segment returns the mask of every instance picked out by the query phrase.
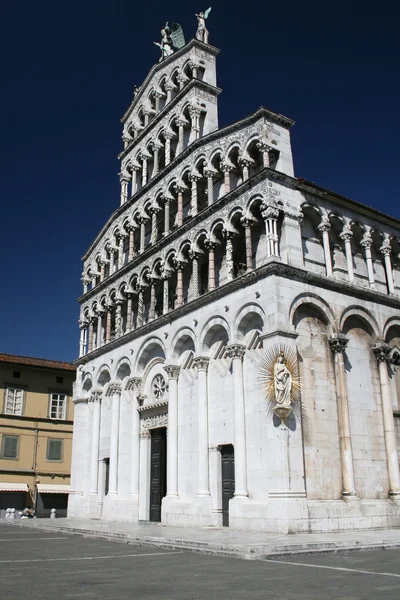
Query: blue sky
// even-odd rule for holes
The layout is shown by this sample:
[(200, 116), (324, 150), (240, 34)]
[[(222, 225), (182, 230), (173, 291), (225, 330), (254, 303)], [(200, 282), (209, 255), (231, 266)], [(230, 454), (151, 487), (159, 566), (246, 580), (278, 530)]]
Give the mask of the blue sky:
[[(119, 202), (118, 153), (121, 149), (121, 117), (132, 98), (134, 83), (139, 85), (160, 54), (153, 41), (159, 41), (159, 31), (166, 20), (180, 22), (189, 41), (196, 29), (195, 13), (208, 7), (197, 2), (181, 1), (138, 3), (126, 0), (94, 0), (59, 2), (44, 0), (38, 3), (22, 1), (2, 6), (0, 46), (1, 74), (0, 195), (2, 211), (0, 246), (2, 258), (0, 308), (1, 319), (0, 352), (67, 360), (76, 359), (79, 339), (77, 298), (81, 292), (81, 257)], [(400, 218), (398, 189), (399, 141), (399, 47), (397, 26), (388, 2), (369, 8), (366, 2), (304, 3), (288, 1), (284, 3), (220, 3), (214, 5), (208, 22), (211, 43), (222, 50), (217, 62), (218, 84), (223, 90), (219, 106), (221, 127), (241, 118), (263, 105), (296, 120), (292, 138), (296, 175)]]

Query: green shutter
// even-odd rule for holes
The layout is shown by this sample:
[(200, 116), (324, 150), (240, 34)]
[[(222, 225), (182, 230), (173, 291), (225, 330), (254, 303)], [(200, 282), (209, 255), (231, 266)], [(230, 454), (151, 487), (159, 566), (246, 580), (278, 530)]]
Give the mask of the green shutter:
[(58, 440), (50, 439), (48, 441), (47, 455), (47, 459), (49, 460), (53, 460), (58, 461), (62, 460), (62, 440)]
[(18, 436), (9, 436), (3, 435), (3, 453), (2, 453), (4, 458), (17, 458), (18, 452), (18, 440), (19, 440)]

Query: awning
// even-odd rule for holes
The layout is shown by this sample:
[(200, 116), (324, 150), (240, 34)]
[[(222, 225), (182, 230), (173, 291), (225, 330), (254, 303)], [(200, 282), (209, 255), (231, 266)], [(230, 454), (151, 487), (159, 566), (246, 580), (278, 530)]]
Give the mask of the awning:
[(37, 484), (37, 489), (39, 493), (58, 494), (69, 494), (70, 490), (70, 486), (69, 485), (55, 484)]
[(24, 483), (12, 483), (0, 482), (0, 492), (28, 492), (28, 484)]

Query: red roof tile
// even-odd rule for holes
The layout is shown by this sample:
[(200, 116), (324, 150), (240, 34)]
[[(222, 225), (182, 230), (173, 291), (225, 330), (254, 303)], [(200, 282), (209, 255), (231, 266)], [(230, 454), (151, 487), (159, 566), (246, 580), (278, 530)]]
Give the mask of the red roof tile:
[(0, 354), (0, 363), (20, 364), (28, 366), (49, 368), (61, 370), (76, 371), (76, 366), (72, 363), (31, 357), (27, 357), (8, 354)]

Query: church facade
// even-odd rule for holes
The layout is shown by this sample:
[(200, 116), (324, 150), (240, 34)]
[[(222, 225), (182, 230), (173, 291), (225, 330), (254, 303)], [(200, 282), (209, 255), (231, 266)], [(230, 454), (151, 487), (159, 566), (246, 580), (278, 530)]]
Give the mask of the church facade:
[(123, 117), (120, 204), (85, 254), (80, 315), (80, 350), (74, 394), (75, 410), (69, 516), (152, 522), (185, 526), (225, 526), (271, 532), (324, 531), (400, 526), (400, 482), (397, 446), (400, 430), (399, 394), (400, 332), (400, 221), (294, 176), (290, 137), (293, 120), (264, 108), (226, 128), (218, 128), (217, 49), (198, 37), (181, 48), (163, 53), (163, 59), (151, 69)]

